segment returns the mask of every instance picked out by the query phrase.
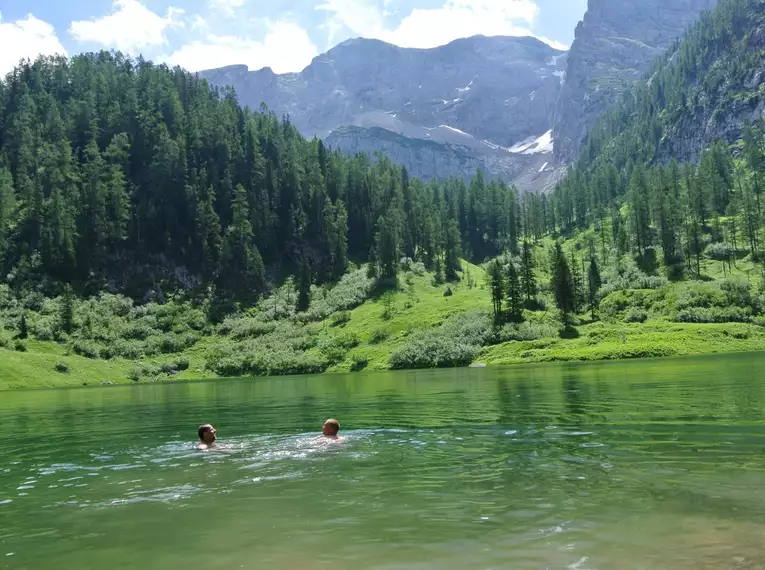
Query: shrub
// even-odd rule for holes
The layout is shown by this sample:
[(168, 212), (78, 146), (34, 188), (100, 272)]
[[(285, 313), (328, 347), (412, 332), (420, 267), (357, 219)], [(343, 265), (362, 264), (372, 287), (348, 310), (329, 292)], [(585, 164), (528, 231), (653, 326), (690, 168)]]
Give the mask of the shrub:
[(72, 347), (75, 353), (81, 356), (92, 359), (99, 359), (100, 351), (98, 346), (95, 342), (79, 339), (74, 342)]
[(632, 289), (658, 289), (666, 285), (668, 282), (666, 278), (658, 276), (650, 276), (643, 273), (633, 262), (617, 268), (604, 270), (603, 274), (604, 284), (599, 292), (603, 298), (616, 291)]
[(350, 369), (354, 372), (360, 371), (366, 368), (369, 362), (367, 358), (358, 354), (354, 354), (351, 358), (351, 365)]
[(739, 307), (714, 307), (710, 308), (700, 307), (692, 307), (678, 312), (674, 320), (677, 322), (694, 323), (715, 323), (738, 322), (748, 322), (752, 320), (752, 316), (751, 309)]
[(443, 294), (444, 297), (449, 297), (453, 296), (453, 292), (451, 288), (452, 287), (447, 286)]
[(351, 319), (351, 312), (346, 310), (347, 311), (341, 311), (334, 314), (331, 319), (332, 326), (338, 327), (346, 325)]
[(387, 340), (390, 336), (390, 331), (384, 328), (376, 328), (372, 333), (369, 340), (369, 344), (378, 344)]
[(55, 339), (56, 323), (55, 318), (48, 316), (43, 316), (34, 323), (31, 327), (31, 333), (37, 340), (44, 341), (50, 341)]
[(556, 327), (542, 323), (536, 323), (525, 322), (517, 324), (507, 324), (503, 326), (499, 333), (499, 342), (520, 341), (527, 341), (538, 340), (544, 338), (552, 338), (558, 336), (558, 330)]
[(736, 251), (733, 246), (733, 245), (727, 242), (723, 242), (719, 243), (713, 243), (706, 247), (706, 253), (709, 258), (718, 261), (730, 261), (736, 256)]
[(467, 365), (473, 361), (482, 347), (493, 338), (491, 315), (482, 311), (474, 311), (451, 317), (437, 329), (417, 332), (413, 334), (408, 344), (391, 355), (389, 363), (392, 369), (449, 367)]
[(44, 304), (46, 300), (42, 294), (38, 292), (31, 292), (22, 299), (22, 304), (25, 309), (32, 311), (41, 312), (43, 308)]
[(17, 339), (14, 343), (14, 350), (18, 352), (26, 352), (27, 350), (27, 346), (26, 342), (20, 339)]
[(54, 368), (56, 372), (63, 373), (68, 373), (70, 369), (69, 370), (69, 366), (66, 362), (60, 361), (59, 361), (55, 364)]
[(326, 358), (330, 365), (336, 364), (344, 360), (349, 350), (357, 346), (360, 341), (356, 334), (350, 333), (329, 338), (324, 338), (318, 343), (318, 347), (321, 352)]
[(645, 323), (648, 319), (648, 314), (646, 311), (639, 309), (632, 309), (628, 311), (624, 318), (624, 322), (629, 323)]

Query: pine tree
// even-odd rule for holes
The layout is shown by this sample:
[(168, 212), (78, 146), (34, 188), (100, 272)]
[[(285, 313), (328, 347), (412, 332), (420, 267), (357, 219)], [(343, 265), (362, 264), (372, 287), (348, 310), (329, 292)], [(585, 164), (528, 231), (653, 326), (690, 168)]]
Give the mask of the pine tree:
[(22, 312), (19, 325), (19, 330), (18, 339), (28, 339), (28, 327), (26, 318), (26, 314)]
[(59, 323), (60, 328), (67, 334), (72, 334), (74, 327), (74, 294), (71, 286), (68, 283), (65, 287), (61, 300)]
[(555, 247), (555, 269), (552, 278), (551, 288), (553, 289), (557, 307), (561, 311), (564, 324), (568, 325), (570, 322), (570, 317), (574, 310), (574, 290), (570, 268), (562, 251), (560, 243), (557, 243)]
[(523, 321), (523, 295), (520, 284), (519, 275), (512, 259), (508, 266), (506, 278), (506, 290), (505, 319), (509, 322), (519, 323)]
[(743, 135), (744, 153), (748, 166), (752, 173), (753, 191), (756, 198), (758, 212), (761, 216), (762, 211), (761, 206), (761, 194), (762, 194), (765, 175), (765, 139), (761, 129), (756, 128), (751, 124), (746, 124)]
[(445, 264), (444, 270), (446, 280), (451, 281), (455, 281), (459, 279), (458, 271), (461, 271), (460, 254), (460, 242), (459, 229), (456, 220), (452, 219), (447, 222), (445, 234)]
[(527, 304), (533, 300), (536, 295), (537, 286), (535, 272), (535, 263), (531, 244), (527, 241), (524, 241), (522, 250), (521, 263), (521, 272), (520, 279), (525, 298)]
[(598, 291), (602, 285), (602, 281), (596, 259), (594, 255), (592, 255), (590, 261), (588, 273), (588, 291), (589, 303), (591, 311), (592, 319), (594, 321), (596, 317), (595, 312), (599, 305), (598, 298)]
[(380, 268), (378, 280), (385, 286), (395, 286), (397, 282), (398, 250), (398, 238), (394, 221), (381, 216), (379, 216), (377, 226), (378, 229), (375, 237), (376, 251), (376, 257)]
[(501, 265), (497, 259), (489, 264), (487, 275), (492, 302), (494, 321), (497, 325), (503, 321), (503, 303), (505, 295), (504, 273)]
[(570, 253), (570, 262), (569, 267), (571, 275), (573, 310), (574, 313), (579, 313), (581, 312), (585, 297), (583, 272), (580, 268), (580, 265), (573, 251)]
[(297, 312), (303, 312), (307, 311), (310, 305), (311, 297), (310, 298), (311, 282), (311, 269), (306, 255), (303, 255), (301, 263), (300, 279), (299, 284), (299, 292), (297, 304)]

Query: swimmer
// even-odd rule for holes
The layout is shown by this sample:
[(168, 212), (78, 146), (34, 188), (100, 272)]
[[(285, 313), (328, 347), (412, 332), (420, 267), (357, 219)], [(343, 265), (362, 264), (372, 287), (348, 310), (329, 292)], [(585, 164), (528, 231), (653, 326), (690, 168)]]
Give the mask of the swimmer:
[(323, 436), (327, 439), (338, 442), (343, 442), (344, 438), (338, 435), (340, 428), (340, 424), (338, 420), (330, 418), (325, 421), (322, 428)]
[(217, 430), (210, 424), (204, 424), (198, 427), (198, 435), (200, 442), (195, 448), (199, 450), (206, 450), (215, 448), (216, 446), (215, 442), (217, 438)]

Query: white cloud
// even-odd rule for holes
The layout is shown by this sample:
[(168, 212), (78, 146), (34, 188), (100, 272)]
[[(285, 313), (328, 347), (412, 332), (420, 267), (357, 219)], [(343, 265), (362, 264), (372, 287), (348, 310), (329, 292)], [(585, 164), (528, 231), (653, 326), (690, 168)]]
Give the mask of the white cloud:
[(99, 19), (77, 21), (73, 21), (68, 32), (77, 40), (84, 42), (91, 42), (129, 52), (150, 46), (163, 45), (167, 43), (166, 31), (170, 28), (183, 26), (182, 22), (174, 21), (173, 17), (185, 13), (182, 9), (170, 7), (164, 17), (152, 11), (137, 0), (114, 0), (114, 11), (110, 14)]
[(267, 23), (268, 30), (262, 42), (235, 36), (222, 36), (210, 34), (203, 41), (195, 41), (185, 45), (164, 59), (172, 65), (178, 65), (192, 71), (198, 71), (236, 64), (246, 64), (251, 70), (269, 66), (277, 73), (295, 72), (304, 69), (319, 52), (304, 28), (293, 23), (278, 21)]
[(243, 6), (247, 0), (209, 0), (209, 6), (212, 11), (225, 13), (229, 16), (233, 16), (235, 11)]
[(0, 77), (9, 72), (23, 59), (33, 60), (39, 55), (52, 55), (56, 54), (67, 55), (66, 50), (57, 38), (54, 28), (48, 23), (38, 19), (31, 14), (27, 15), (26, 19), (3, 23), (0, 13)]
[[(334, 43), (337, 36), (342, 30), (348, 30), (355, 35), (382, 40), (403, 47), (430, 48), (446, 44), (456, 39), (480, 34), (487, 35), (529, 36), (534, 35), (529, 28), (540, 10), (533, 0), (446, 0), (441, 7), (430, 9), (414, 9), (393, 28), (385, 26), (385, 17), (390, 15), (387, 4), (382, 5), (376, 0), (326, 0), (317, 9), (332, 14), (326, 26), (330, 32), (330, 43)], [(540, 36), (542, 41), (560, 49), (566, 49), (562, 44)]]

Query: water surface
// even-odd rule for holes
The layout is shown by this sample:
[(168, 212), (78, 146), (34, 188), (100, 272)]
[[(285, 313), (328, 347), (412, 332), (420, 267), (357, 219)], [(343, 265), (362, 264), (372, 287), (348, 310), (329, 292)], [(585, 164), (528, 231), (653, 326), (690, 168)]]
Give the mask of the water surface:
[[(367, 374), (0, 393), (0, 568), (39, 569), (352, 569), (690, 569), (765, 568), (765, 355), (754, 354), (655, 361)], [(198, 423), (214, 422), (227, 453), (203, 453), (192, 451)], [(325, 417), (340, 418), (347, 443), (328, 447), (315, 438)]]

